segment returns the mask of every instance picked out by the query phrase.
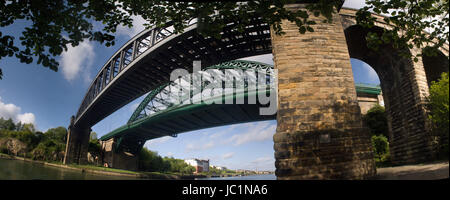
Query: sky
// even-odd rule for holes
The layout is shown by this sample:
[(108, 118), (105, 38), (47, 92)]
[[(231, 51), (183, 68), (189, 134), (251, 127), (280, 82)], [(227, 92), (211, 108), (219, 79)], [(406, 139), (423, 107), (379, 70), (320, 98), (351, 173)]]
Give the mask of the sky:
[[(61, 126), (68, 127), (71, 116), (75, 114), (92, 80), (98, 71), (116, 50), (143, 29), (144, 20), (139, 17), (134, 17), (133, 28), (119, 27), (116, 36), (116, 46), (106, 47), (97, 43), (88, 41), (82, 42), (78, 47), (69, 47), (67, 52), (56, 58), (61, 65), (57, 73), (34, 62), (30, 64), (20, 63), (18, 59), (14, 57), (0, 59), (0, 66), (3, 71), (3, 80), (0, 80), (0, 117), (11, 118), (16, 122), (33, 123), (37, 129), (44, 132), (50, 128)], [(177, 138), (169, 137), (164, 137), (145, 142), (145, 147), (153, 151), (157, 151), (162, 156), (170, 156), (182, 159), (196, 158), (209, 159), (211, 165), (222, 166), (232, 169), (275, 170), (274, 162), (273, 135), (276, 130), (276, 120), (271, 121), (255, 122), (206, 129), (179, 134)], [(142, 96), (112, 114), (91, 128), (99, 137), (125, 124), (135, 109), (144, 97)], [(350, 59), (356, 83), (362, 83), (379, 84), (378, 77), (373, 69), (365, 63), (355, 59)], [(16, 23), (1, 30), (1, 32), (19, 38), (23, 29), (29, 24), (24, 21), (17, 21)], [(257, 61), (273, 65), (272, 55), (268, 54), (242, 59)], [(364, 0), (347, 0), (343, 7), (359, 8), (364, 5)]]

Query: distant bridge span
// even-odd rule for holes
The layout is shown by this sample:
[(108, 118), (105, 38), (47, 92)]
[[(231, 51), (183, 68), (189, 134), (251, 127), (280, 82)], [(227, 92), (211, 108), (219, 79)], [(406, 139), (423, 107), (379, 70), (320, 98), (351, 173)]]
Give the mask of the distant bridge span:
[[(277, 177), (281, 179), (333, 179), (337, 178), (352, 179), (361, 179), (375, 175), (375, 168), (367, 130), (363, 128), (349, 58), (358, 58), (373, 67), (379, 76), (387, 111), (390, 136), (391, 155), (394, 162), (398, 164), (420, 162), (433, 157), (434, 153), (433, 139), (430, 133), (425, 106), (429, 83), (443, 71), (448, 71), (448, 44), (441, 48), (442, 53), (435, 57), (424, 57), (415, 63), (409, 58), (401, 57), (399, 52), (388, 45), (382, 46), (378, 52), (367, 49), (365, 38), (368, 30), (356, 25), (355, 10), (342, 8), (338, 14), (333, 14), (333, 23), (323, 23), (323, 17), (310, 16), (316, 23), (314, 33), (298, 34), (298, 26), (285, 20), (281, 26), (287, 34), (280, 36), (271, 34), (269, 25), (257, 17), (251, 19), (252, 23), (241, 33), (234, 29), (231, 21), (223, 30), (221, 39), (200, 36), (196, 30), (198, 25), (190, 24), (181, 35), (172, 33), (170, 27), (145, 30), (129, 41), (114, 54), (101, 69), (90, 86), (76, 114), (71, 120), (66, 150), (65, 163), (75, 162), (80, 163), (86, 162), (87, 149), (90, 127), (126, 104), (168, 81), (170, 72), (175, 69), (182, 68), (191, 72), (193, 60), (201, 60), (203, 67), (251, 56), (272, 53), (274, 57), (275, 68), (279, 70), (278, 81), (278, 95), (277, 132), (274, 136)], [(383, 22), (383, 16), (377, 16), (376, 30), (392, 28)], [(288, 9), (303, 9), (297, 4), (286, 5)], [(416, 53), (420, 53), (418, 49), (413, 49)]]

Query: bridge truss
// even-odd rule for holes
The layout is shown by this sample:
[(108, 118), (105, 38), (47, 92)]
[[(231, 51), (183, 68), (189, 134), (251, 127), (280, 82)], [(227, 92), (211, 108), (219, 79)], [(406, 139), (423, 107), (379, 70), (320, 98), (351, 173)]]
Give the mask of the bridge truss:
[[(198, 88), (191, 84), (178, 84), (180, 83), (193, 83), (187, 79), (192, 76), (192, 73), (162, 84), (148, 94), (136, 109), (130, 118), (127, 124), (103, 136), (100, 140), (107, 140), (113, 138), (117, 138), (116, 150), (123, 150), (132, 153), (137, 153), (142, 147), (146, 140), (167, 136), (175, 136), (180, 133), (206, 128), (245, 122), (268, 120), (275, 119), (276, 115), (260, 115), (259, 108), (268, 106), (263, 105), (256, 101), (252, 104), (249, 99), (255, 99), (260, 95), (264, 95), (269, 96), (271, 92), (275, 91), (273, 66), (256, 62), (234, 60), (204, 68), (200, 73), (211, 72), (225, 75), (224, 70), (241, 70), (245, 73), (242, 90), (237, 89), (239, 80), (233, 78), (232, 85), (221, 84), (221, 90), (213, 94), (205, 86), (215, 80), (209, 79), (207, 75), (202, 74), (202, 83)], [(207, 98), (202, 100), (209, 101), (222, 102), (218, 104), (211, 104), (200, 101), (195, 102), (194, 100), (204, 96), (206, 92)], [(178, 99), (173, 97), (181, 87), (188, 87), (183, 91), (188, 91), (178, 96)], [(252, 84), (257, 82), (257, 76), (264, 76), (261, 84)], [(239, 104), (239, 97), (243, 100)], [(233, 104), (224, 104), (228, 101)]]

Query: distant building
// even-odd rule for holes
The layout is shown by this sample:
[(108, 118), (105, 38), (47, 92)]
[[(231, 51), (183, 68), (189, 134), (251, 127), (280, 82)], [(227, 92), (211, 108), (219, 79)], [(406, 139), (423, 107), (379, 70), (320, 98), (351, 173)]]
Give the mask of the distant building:
[(356, 88), (357, 96), (358, 103), (361, 109), (361, 114), (366, 114), (368, 110), (377, 104), (384, 106), (384, 102), (380, 86), (371, 85), (367, 84), (355, 84)]
[(194, 167), (195, 167), (196, 171), (195, 173), (204, 172), (209, 172), (209, 160), (193, 159), (187, 159), (186, 158), (185, 163)]
[(219, 170), (225, 170), (228, 168), (224, 167), (211, 165), (211, 167)]

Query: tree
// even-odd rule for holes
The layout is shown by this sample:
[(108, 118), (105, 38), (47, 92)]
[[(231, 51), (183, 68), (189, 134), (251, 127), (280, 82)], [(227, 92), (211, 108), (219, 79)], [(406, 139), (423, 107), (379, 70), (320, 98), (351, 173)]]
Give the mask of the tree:
[(11, 118), (10, 118), (7, 120), (6, 120), (2, 117), (0, 117), (0, 130), (15, 130), (16, 128), (16, 126)]
[(47, 140), (48, 139), (56, 141), (54, 142), (65, 144), (66, 142), (67, 133), (67, 129), (64, 127), (60, 126), (60, 127), (48, 129), (44, 134)]
[(22, 124), (21, 130), (26, 130), (33, 133), (36, 131), (34, 125), (31, 123), (24, 123), (26, 124)]
[[(0, 7), (0, 27), (6, 27), (18, 21), (24, 20), (30, 23), (19, 38), (22, 45), (18, 47), (13, 36), (0, 34), (0, 58), (15, 55), (20, 61), (29, 64), (37, 57), (37, 63), (56, 71), (59, 63), (54, 58), (67, 49), (68, 45), (76, 46), (86, 39), (103, 43), (107, 46), (114, 45), (114, 33), (119, 25), (132, 26), (132, 15), (140, 15), (148, 22), (147, 26), (163, 27), (169, 22), (173, 23), (175, 32), (179, 33), (188, 25), (189, 21), (196, 19), (199, 23), (198, 30), (201, 34), (218, 37), (221, 31), (229, 21), (237, 22), (232, 27), (242, 32), (245, 26), (249, 24), (251, 17), (258, 16), (270, 25), (277, 34), (284, 34), (281, 25), (283, 19), (296, 23), (300, 33), (313, 32), (315, 22), (309, 19), (309, 14), (326, 16), (324, 22), (331, 22), (333, 13), (345, 1), (341, 0), (277, 0), (273, 1), (265, 0), (239, 2), (227, 1), (205, 2), (179, 2), (154, 0), (146, 1), (126, 0), (108, 1), (104, 0), (60, 1), (47, 0), (35, 1), (8, 1), (2, 0)], [(377, 14), (391, 14), (393, 17), (385, 17), (384, 21), (399, 27), (392, 30), (386, 30), (382, 33), (372, 33), (367, 36), (369, 46), (375, 49), (380, 43), (391, 43), (398, 49), (430, 46), (426, 53), (435, 50), (448, 40), (448, 18), (449, 0), (422, 0), (418, 1), (404, 0), (391, 0), (385, 1), (367, 0), (368, 6), (358, 12), (358, 24), (371, 29), (374, 25), (374, 19), (369, 11), (373, 10)], [(286, 4), (297, 2), (308, 2), (307, 10), (292, 11), (285, 8)], [(104, 26), (99, 30), (94, 30), (93, 21), (101, 22)], [(427, 35), (422, 32), (427, 29), (431, 32)], [(397, 31), (404, 33), (399, 35)]]
[[(423, 54), (429, 56), (433, 56), (437, 55), (439, 47), (449, 41), (449, 0), (422, 0), (418, 1), (410, 0), (390, 0), (386, 1), (372, 0), (366, 0), (366, 6), (357, 12), (357, 23), (362, 26), (370, 29), (375, 26), (376, 18), (372, 16), (372, 12), (380, 15), (384, 15), (383, 19), (386, 24), (393, 25), (391, 29), (383, 29), (383, 33), (369, 32), (367, 38), (368, 46), (376, 50), (380, 44), (392, 44), (394, 48), (402, 50), (415, 48), (422, 49)], [(410, 51), (400, 51), (406, 56), (410, 56)], [(418, 61), (417, 57), (422, 56), (420, 53), (415, 55), (414, 62)], [(430, 32), (427, 34), (423, 31)]]
[(388, 128), (387, 119), (384, 107), (378, 104), (377, 104), (367, 111), (367, 112), (363, 117), (363, 121), (366, 126), (371, 130), (372, 135), (383, 135), (388, 138), (389, 137), (388, 132)]
[(373, 151), (375, 155), (375, 160), (378, 162), (385, 162), (389, 160), (389, 144), (388, 140), (385, 136), (381, 135), (373, 135), (371, 139), (373, 148)]
[[(15, 36), (5, 35), (0, 31), (0, 59), (7, 56), (10, 57), (14, 55), (22, 62), (28, 64), (37, 58), (37, 63), (56, 71), (58, 68), (58, 63), (54, 58), (66, 50), (68, 45), (76, 46), (85, 39), (96, 41), (103, 43), (107, 46), (114, 45), (114, 37), (110, 33), (114, 32), (119, 24), (130, 26), (132, 22), (130, 16), (123, 12), (120, 5), (117, 5), (115, 1), (99, 0), (86, 0), (76, 1), (72, 0), (60, 1), (49, 0), (31, 1), (14, 0), (10, 1), (0, 0), (0, 27), (6, 27), (18, 21), (21, 23), (27, 22), (31, 23), (25, 29), (19, 38), (21, 46), (16, 45)], [(103, 22), (103, 26), (102, 30), (93, 30), (93, 21)], [(0, 79), (2, 74), (0, 70)]]
[(144, 147), (141, 151), (139, 155), (139, 170), (144, 171), (156, 171), (160, 172), (162, 171), (166, 171), (167, 167), (166, 169), (163, 159), (155, 152), (151, 151)]
[(430, 87), (430, 94), (428, 98), (429, 106), (429, 117), (432, 123), (432, 129), (434, 134), (437, 138), (439, 149), (439, 153), (445, 155), (448, 159), (449, 146), (448, 148), (449, 140), (448, 142), (449, 134), (449, 73), (442, 73), (441, 78), (437, 82), (433, 81)]

